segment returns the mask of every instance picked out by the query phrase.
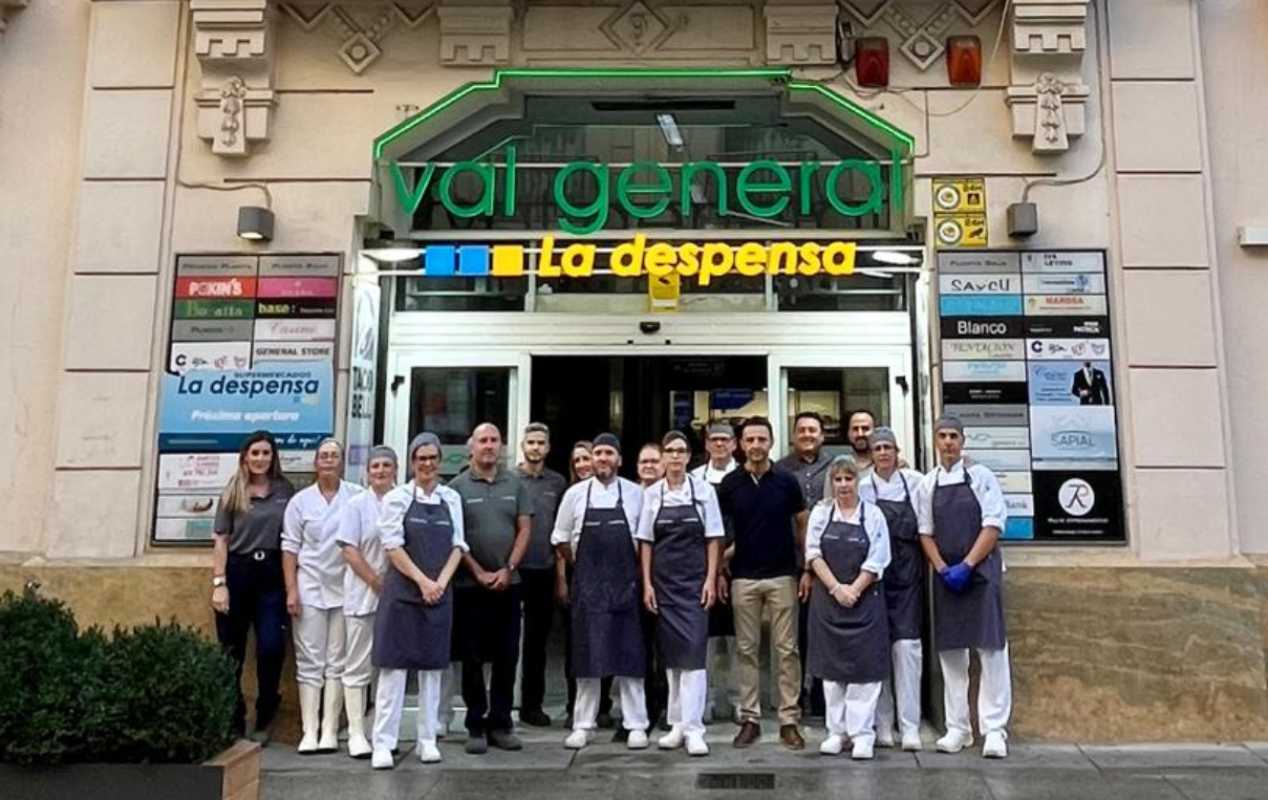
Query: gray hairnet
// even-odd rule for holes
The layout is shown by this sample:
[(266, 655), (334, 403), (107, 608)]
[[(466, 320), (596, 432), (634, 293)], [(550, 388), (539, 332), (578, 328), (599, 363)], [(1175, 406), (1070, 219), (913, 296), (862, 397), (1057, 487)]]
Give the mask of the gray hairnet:
[(370, 448), (367, 459), (367, 463), (380, 458), (386, 458), (390, 460), (395, 464), (399, 462), (395, 451), (392, 447), (385, 445), (378, 445)]
[(707, 430), (707, 436), (723, 435), (734, 438), (734, 431), (731, 425), (725, 422), (716, 422), (709, 424)]
[(888, 443), (892, 445), (897, 449), (898, 445), (895, 433), (891, 428), (883, 426), (875, 429), (868, 439), (869, 447), (874, 447), (879, 443)]
[(408, 450), (408, 458), (411, 463), (418, 448), (425, 446), (433, 446), (437, 449), (438, 453), (441, 451), (441, 443), (439, 437), (431, 432), (426, 431), (418, 433), (411, 441)]
[(936, 434), (939, 430), (948, 429), (954, 430), (963, 436), (964, 428), (962, 421), (954, 415), (944, 414), (938, 418), (934, 425), (933, 429)]

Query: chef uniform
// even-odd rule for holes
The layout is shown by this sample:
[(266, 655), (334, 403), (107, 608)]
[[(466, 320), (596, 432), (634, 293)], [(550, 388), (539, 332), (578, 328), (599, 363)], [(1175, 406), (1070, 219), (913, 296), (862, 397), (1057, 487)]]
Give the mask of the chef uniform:
[[(379, 669), (373, 739), (373, 765), (377, 768), (390, 768), (397, 743), (409, 671), (418, 672), (418, 703), (417, 736), (421, 759), (425, 742), (434, 751), (439, 725), (442, 673), (449, 668), (453, 618), (453, 585), (449, 583), (439, 604), (426, 605), (416, 584), (396, 568), (389, 566), (375, 622), (373, 665)], [(401, 549), (428, 578), (436, 580), (455, 549), (466, 552), (462, 499), (454, 490), (437, 483), (430, 495), (411, 481), (386, 495), (377, 529), (385, 550)], [(434, 434), (422, 433), (411, 442), (409, 461), (420, 446), (434, 446), (439, 453), (440, 443)]]
[[(566, 744), (582, 748), (596, 726), (602, 677), (614, 676), (621, 700), (623, 728), (630, 732), (630, 747), (646, 746), (646, 737), (632, 735), (648, 728), (644, 679), (646, 657), (640, 621), (641, 590), (635, 538), (644, 492), (637, 484), (618, 476), (606, 487), (596, 476), (572, 485), (561, 499), (551, 545), (570, 544), (575, 564), (571, 589), (572, 667), (578, 683), (572, 727), (579, 736), (570, 736)], [(619, 450), (619, 441), (612, 434), (602, 434), (594, 440), (595, 447), (609, 446)]]
[(870, 758), (874, 736), (873, 726), (882, 683), (889, 673), (889, 630), (881, 579), (890, 561), (889, 533), (884, 514), (876, 505), (860, 501), (850, 516), (843, 516), (834, 499), (816, 504), (807, 523), (806, 564), (822, 558), (838, 584), (851, 584), (864, 570), (877, 576), (852, 608), (838, 602), (820, 579), (814, 582), (810, 601), (808, 666), (812, 674), (824, 680), (825, 722), (830, 736), (821, 748), (822, 753), (838, 754), (843, 736), (853, 741), (855, 757)]
[[(735, 642), (734, 617), (729, 605), (719, 599), (709, 613), (708, 665), (713, 684), (707, 705), (714, 719), (724, 716), (731, 718), (735, 717), (740, 705), (739, 692), (733, 681)], [(722, 468), (715, 467), (710, 459), (689, 472), (691, 476), (707, 482), (716, 490), (724, 478), (740, 466), (732, 456)], [(712, 423), (707, 430), (707, 436), (724, 434), (734, 439), (734, 431), (728, 423)], [(723, 549), (731, 544), (732, 536), (727, 531), (723, 543)]]
[[(331, 516), (337, 516), (348, 501), (363, 489), (342, 479), (335, 495), (329, 503), (315, 483), (297, 492), (289, 501), (284, 517), (280, 549), (298, 556), (297, 586), (301, 611), (293, 627), (297, 681), (299, 685), (303, 736), (298, 748), (300, 753), (333, 752), (338, 749), (338, 725), (342, 709), (342, 676), (345, 660), (344, 579), (345, 563), (332, 526), (326, 525)], [(317, 729), (319, 704), (321, 708), (320, 740)]]
[(707, 696), (707, 652), (709, 613), (701, 604), (701, 596), (707, 576), (707, 540), (724, 538), (723, 523), (714, 488), (702, 479), (686, 475), (682, 487), (671, 489), (666, 478), (646, 489), (638, 529), (638, 539), (652, 545), (652, 578), (657, 604), (656, 635), (668, 681), (667, 719), (671, 726), (670, 735), (661, 739), (662, 748), (673, 749), (686, 738), (690, 753), (699, 752), (705, 732), (703, 717)]
[[(954, 753), (973, 742), (968, 703), (970, 648), (977, 651), (981, 664), (978, 710), (979, 725), (990, 746), (993, 738), (1002, 750), (1011, 709), (1011, 678), (1002, 599), (1003, 563), (999, 545), (975, 568), (962, 592), (953, 592), (939, 576), (933, 579), (934, 636), (943, 675), (947, 733), (937, 744), (939, 750)], [(1006, 504), (999, 482), (989, 468), (977, 462), (966, 467), (962, 458), (950, 467), (938, 466), (923, 479), (918, 510), (919, 535), (932, 537), (948, 567), (961, 563), (973, 546), (984, 526), (1003, 531), (1007, 520)], [(964, 432), (959, 419), (943, 417), (935, 426), (935, 434), (944, 427)], [(1005, 754), (984, 750), (987, 755)]]
[[(379, 602), (378, 593), (350, 568), (346, 568), (344, 576), (345, 662), (342, 679), (348, 721), (348, 749), (353, 758), (370, 756), (370, 748), (364, 734), (364, 718), (367, 698), (365, 693), (372, 679), (371, 655), (375, 615)], [(385, 500), (370, 488), (350, 498), (339, 514), (330, 515), (329, 524), (338, 546), (356, 548), (371, 570), (382, 579), (387, 567), (387, 560), (377, 526)], [(368, 461), (385, 458), (390, 459), (396, 470), (397, 456), (390, 447), (378, 446), (370, 449)]]
[[(877, 728), (880, 745), (892, 746), (896, 705), (898, 723), (904, 749), (920, 750), (921, 688), (923, 661), (922, 634), (925, 600), (925, 559), (919, 544), (916, 508), (919, 508), (924, 475), (909, 468), (896, 467), (888, 480), (871, 468), (858, 483), (860, 500), (877, 505), (884, 515), (888, 526), (891, 560), (885, 573), (883, 586), (888, 614), (891, 645), (892, 677), (884, 682), (877, 712)], [(875, 430), (869, 440), (873, 446), (880, 441), (898, 446), (892, 429), (882, 427)]]

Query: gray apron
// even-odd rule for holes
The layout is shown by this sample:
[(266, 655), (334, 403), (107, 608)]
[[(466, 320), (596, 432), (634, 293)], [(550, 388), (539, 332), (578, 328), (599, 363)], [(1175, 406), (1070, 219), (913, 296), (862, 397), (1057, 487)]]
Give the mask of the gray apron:
[(613, 509), (599, 509), (590, 507), (591, 482), (587, 487), (585, 512), (573, 577), (571, 616), (573, 636), (573, 671), (576, 678), (601, 678), (611, 676), (644, 677), (646, 656), (640, 619), (641, 598), (639, 567), (621, 497)]
[[(394, 567), (389, 566), (384, 581), (384, 588), (375, 620), (372, 662), (375, 667), (393, 669), (434, 670), (449, 666), (453, 612), (453, 587), (448, 585), (440, 602), (434, 606), (425, 604), (418, 586)], [(404, 518), (404, 550), (419, 569), (432, 580), (437, 580), (453, 549), (453, 528), (446, 502), (431, 504), (420, 503), (415, 496)]]
[(702, 518), (697, 508), (694, 486), (688, 476), (691, 505), (667, 507), (662, 503), (654, 522), (652, 576), (659, 612), (656, 625), (657, 638), (664, 667), (671, 669), (697, 670), (706, 668), (709, 612), (701, 606), (700, 600), (707, 573), (707, 542)]
[[(880, 582), (875, 582), (866, 589), (853, 608), (844, 606), (832, 598), (822, 581), (816, 580), (812, 592), (809, 617), (807, 670), (815, 677), (840, 683), (871, 683), (885, 680), (890, 674), (890, 645), (887, 614)], [(828, 524), (821, 538), (820, 547), (822, 557), (836, 579), (847, 585), (858, 577), (869, 550), (869, 539), (863, 524), (865, 506), (860, 503), (860, 525), (835, 519), (836, 505), (833, 501)]]
[(925, 559), (919, 543), (917, 518), (910, 499), (909, 485), (900, 470), (897, 474), (904, 486), (904, 497), (902, 501), (881, 500), (874, 475), (871, 479), (877, 505), (886, 518), (890, 537), (891, 561), (884, 573), (883, 587), (888, 612), (891, 641), (920, 639), (923, 619), (924, 593), (924, 569)]
[[(952, 593), (938, 577), (933, 580), (934, 630), (936, 647), (939, 651), (964, 648), (1003, 649), (1006, 638), (1002, 594), (1002, 561), (998, 546), (974, 570), (968, 587), (960, 594)], [(972, 489), (970, 476), (966, 468), (964, 483), (940, 486), (935, 482), (932, 506), (935, 543), (942, 558), (950, 567), (961, 562), (974, 545), (982, 526), (981, 507)]]

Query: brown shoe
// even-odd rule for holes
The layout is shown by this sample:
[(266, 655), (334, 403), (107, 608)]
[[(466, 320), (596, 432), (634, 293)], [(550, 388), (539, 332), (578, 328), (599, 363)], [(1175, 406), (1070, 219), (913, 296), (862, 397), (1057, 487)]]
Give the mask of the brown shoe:
[(780, 739), (782, 744), (792, 750), (803, 750), (805, 746), (805, 742), (796, 725), (783, 725), (780, 729)]
[(745, 720), (741, 725), (739, 730), (733, 740), (733, 747), (738, 748), (746, 748), (758, 741), (761, 734), (760, 727), (756, 722), (749, 720)]

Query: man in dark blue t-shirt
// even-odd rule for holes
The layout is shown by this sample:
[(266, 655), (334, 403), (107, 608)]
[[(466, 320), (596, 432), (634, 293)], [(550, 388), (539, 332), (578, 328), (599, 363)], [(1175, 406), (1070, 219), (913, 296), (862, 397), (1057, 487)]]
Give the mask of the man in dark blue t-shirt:
[(762, 619), (770, 612), (771, 646), (777, 657), (778, 711), (781, 743), (793, 750), (804, 749), (804, 740), (799, 732), (801, 672), (798, 650), (797, 626), (799, 594), (810, 586), (800, 587), (797, 554), (803, 546), (807, 514), (801, 487), (794, 475), (769, 461), (774, 435), (768, 419), (753, 416), (742, 423), (740, 431), (741, 445), (746, 457), (745, 465), (726, 476), (718, 488), (719, 505), (735, 540), (725, 553), (731, 577), (731, 597), (736, 633), (736, 676), (741, 702), (741, 726), (733, 741), (734, 747), (747, 747), (760, 738), (759, 659)]

